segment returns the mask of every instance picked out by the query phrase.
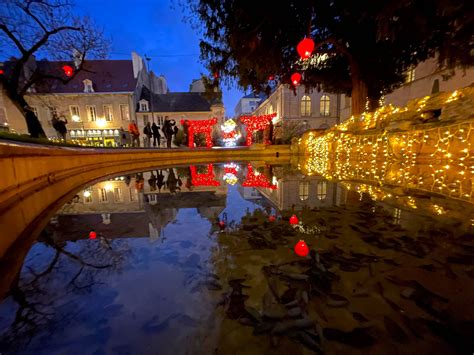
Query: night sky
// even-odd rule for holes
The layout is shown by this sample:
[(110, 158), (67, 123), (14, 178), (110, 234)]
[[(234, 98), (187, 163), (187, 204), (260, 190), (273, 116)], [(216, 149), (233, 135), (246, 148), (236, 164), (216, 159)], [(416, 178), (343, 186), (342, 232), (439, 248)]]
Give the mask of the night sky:
[[(112, 40), (112, 44), (110, 56), (111, 59), (131, 59), (131, 52), (134, 51), (143, 57), (146, 53), (151, 58), (150, 67), (158, 75), (163, 74), (167, 81), (170, 91), (189, 91), (189, 86), (193, 79), (199, 79), (201, 73), (208, 74), (199, 59), (199, 29), (193, 29), (190, 23), (184, 21), (184, 10), (177, 0), (141, 0), (137, 1), (123, 0), (80, 0), (76, 2), (78, 12), (91, 17), (104, 29), (106, 36)], [(227, 116), (233, 116), (236, 103), (244, 93), (235, 87), (230, 89), (222, 86), (224, 103)]]

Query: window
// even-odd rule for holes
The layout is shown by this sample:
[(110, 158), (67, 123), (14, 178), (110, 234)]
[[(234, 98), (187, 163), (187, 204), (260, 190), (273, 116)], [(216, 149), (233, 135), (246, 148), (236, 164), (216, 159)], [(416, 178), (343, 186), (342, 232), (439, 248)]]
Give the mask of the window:
[(78, 122), (82, 119), (80, 119), (80, 115), (79, 106), (75, 105), (71, 105), (73, 106), (70, 106), (70, 111), (71, 119), (76, 122)]
[(304, 95), (301, 100), (301, 116), (311, 116), (311, 99), (309, 96), (305, 95)]
[(301, 181), (299, 184), (299, 199), (303, 201), (308, 199), (309, 193), (309, 182), (307, 181)]
[(104, 188), (100, 188), (102, 189), (99, 189), (100, 202), (107, 202), (108, 200), (107, 190)]
[(327, 194), (327, 182), (325, 181), (320, 181), (322, 182), (318, 182), (316, 187), (317, 193), (317, 197), (319, 200), (323, 200), (326, 198)]
[(122, 200), (122, 189), (117, 187), (115, 187), (114, 190), (114, 201), (117, 202), (121, 202)]
[(415, 79), (415, 69), (413, 68), (411, 69), (409, 69), (406, 73), (406, 83), (410, 83), (414, 81)]
[(396, 209), (395, 207), (393, 216), (394, 222), (394, 223), (398, 225), (399, 223), (400, 225), (401, 213), (401, 209), (397, 208)]
[(137, 199), (137, 194), (136, 189), (132, 188), (130, 188), (129, 191), (130, 201), (136, 201)]
[(112, 121), (113, 119), (113, 112), (112, 105), (105, 105), (103, 106), (104, 112), (104, 116), (106, 121)]
[(148, 115), (143, 115), (143, 121), (144, 127), (148, 122)]
[(157, 124), (161, 127), (163, 126), (164, 122), (164, 117), (162, 116), (158, 116), (157, 119)]
[(320, 115), (323, 116), (329, 116), (330, 114), (330, 100), (329, 96), (325, 95), (323, 95), (320, 100)]
[(84, 203), (91, 203), (93, 202), (92, 195), (92, 189), (88, 189), (84, 191), (83, 194), (84, 199)]
[(97, 117), (96, 108), (95, 106), (86, 106), (86, 108), (88, 116), (89, 121), (96, 121)]
[(139, 111), (149, 111), (148, 106), (148, 102), (145, 100), (140, 100), (139, 105)]
[(88, 79), (84, 79), (86, 80), (83, 80), (84, 86), (84, 92), (86, 93), (90, 93), (94, 92), (93, 85), (92, 81)]
[(266, 114), (270, 114), (274, 113), (274, 110), (272, 104), (268, 105), (266, 110)]
[(435, 79), (433, 83), (431, 94), (434, 94), (439, 93), (439, 79)]
[(120, 107), (121, 119), (124, 120), (130, 120), (129, 107), (129, 105), (125, 104), (121, 104)]

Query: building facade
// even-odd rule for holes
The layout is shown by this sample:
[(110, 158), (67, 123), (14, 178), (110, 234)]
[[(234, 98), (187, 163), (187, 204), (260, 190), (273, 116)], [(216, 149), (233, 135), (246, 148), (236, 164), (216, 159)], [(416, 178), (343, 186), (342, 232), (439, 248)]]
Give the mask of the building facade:
[[(52, 124), (53, 117), (67, 120), (68, 139), (89, 145), (106, 146), (115, 146), (119, 142), (120, 128), (126, 129), (130, 121), (136, 119), (135, 108), (137, 101), (137, 92), (141, 92), (143, 87), (152, 86), (156, 87), (158, 92), (167, 91), (166, 83), (162, 77), (158, 78), (148, 73), (141, 57), (134, 53), (131, 60), (89, 60), (84, 65), (84, 69), (66, 84), (56, 81), (46, 81), (38, 85), (31, 87), (25, 98), (31, 108), (39, 119), (48, 138), (53, 139), (57, 137), (57, 133)], [(0, 98), (0, 117), (3, 121), (3, 126), (8, 127), (11, 132), (21, 134), (28, 134), (26, 123), (22, 114), (3, 92)], [(37, 61), (33, 65), (41, 68), (43, 72), (61, 73), (62, 68), (65, 64), (73, 66), (73, 63), (42, 61)]]
[(258, 95), (253, 94), (249, 94), (241, 98), (238, 102), (234, 110), (235, 115), (235, 119), (243, 115), (251, 114), (259, 105), (265, 98), (265, 95), (262, 94)]

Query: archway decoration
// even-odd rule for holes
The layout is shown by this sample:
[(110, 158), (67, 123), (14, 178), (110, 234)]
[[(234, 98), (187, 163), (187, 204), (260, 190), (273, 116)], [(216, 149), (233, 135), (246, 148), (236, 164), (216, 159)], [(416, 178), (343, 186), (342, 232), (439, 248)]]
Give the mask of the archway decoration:
[[(241, 116), (240, 119), (242, 123), (246, 125), (246, 130), (247, 134), (246, 141), (246, 145), (252, 145), (252, 137), (253, 133), (257, 131), (264, 130), (269, 127), (272, 120), (278, 114), (274, 113), (270, 114), (263, 115), (257, 116)], [(269, 144), (266, 141), (265, 144)]]
[(212, 136), (211, 138), (213, 127), (217, 122), (217, 118), (213, 118), (206, 120), (181, 120), (181, 123), (186, 130), (187, 128), (188, 143), (188, 147), (194, 148), (194, 135), (201, 133), (205, 134), (206, 144), (207, 147), (210, 148), (213, 146), (212, 141)]
[(196, 166), (190, 166), (191, 178), (191, 182), (193, 186), (220, 186), (220, 182), (216, 180), (215, 179), (215, 175), (213, 169), (213, 164), (209, 164), (208, 163), (207, 168), (205, 173), (198, 173), (197, 170)]
[(258, 187), (269, 188), (274, 190), (277, 189), (277, 186), (271, 183), (267, 177), (265, 175), (254, 170), (251, 164), (247, 164), (247, 174), (246, 179), (242, 184), (243, 187)]

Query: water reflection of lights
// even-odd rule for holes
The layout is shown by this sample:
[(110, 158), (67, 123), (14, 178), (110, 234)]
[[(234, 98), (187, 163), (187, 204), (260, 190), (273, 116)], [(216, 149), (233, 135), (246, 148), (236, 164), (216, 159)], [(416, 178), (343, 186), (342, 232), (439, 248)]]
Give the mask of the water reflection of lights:
[(106, 191), (112, 191), (113, 189), (113, 184), (109, 182), (105, 183), (104, 187)]
[(91, 191), (87, 190), (86, 189), (83, 193), (83, 195), (85, 198), (89, 198), (91, 195)]
[(226, 173), (223, 175), (223, 179), (227, 184), (234, 185), (238, 182), (238, 178), (232, 173)]

